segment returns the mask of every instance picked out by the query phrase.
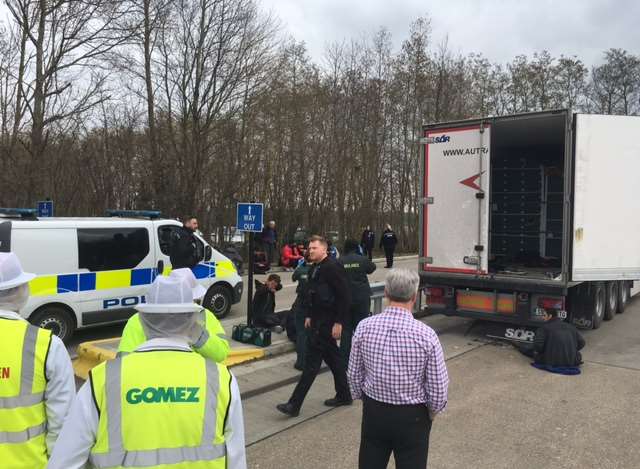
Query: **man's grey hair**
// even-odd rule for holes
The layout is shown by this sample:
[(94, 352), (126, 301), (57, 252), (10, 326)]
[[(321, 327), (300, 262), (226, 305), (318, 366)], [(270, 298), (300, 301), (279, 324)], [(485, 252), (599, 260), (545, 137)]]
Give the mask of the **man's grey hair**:
[(415, 271), (407, 269), (401, 269), (392, 269), (387, 275), (385, 282), (385, 293), (389, 300), (404, 303), (408, 302), (417, 294), (420, 279), (418, 273)]

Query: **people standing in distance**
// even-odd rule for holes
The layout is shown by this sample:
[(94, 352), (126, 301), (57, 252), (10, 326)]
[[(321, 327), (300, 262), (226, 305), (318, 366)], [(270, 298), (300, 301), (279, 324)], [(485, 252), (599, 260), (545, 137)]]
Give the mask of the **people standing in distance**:
[(14, 253), (0, 253), (0, 466), (4, 468), (21, 469), (44, 469), (48, 459), (55, 447), (63, 422), (75, 395), (75, 380), (70, 358), (62, 341), (49, 330), (41, 329), (28, 323), (19, 313), (29, 299), (29, 282), (37, 276), (23, 272), (19, 259)]
[(376, 265), (369, 259), (357, 253), (358, 244), (355, 240), (349, 239), (345, 241), (344, 250), (345, 254), (340, 258), (338, 262), (343, 265), (349, 281), (352, 299), (349, 316), (349, 320), (344, 325), (340, 343), (340, 349), (345, 365), (348, 364), (351, 345), (351, 338), (359, 322), (370, 314), (371, 292), (368, 276), (376, 270)]
[(185, 278), (157, 276), (146, 296), (147, 302), (136, 306), (143, 324), (158, 332), (157, 336), (141, 345), (132, 352), (102, 363), (91, 370), (89, 378), (80, 389), (65, 423), (49, 463), (48, 469), (81, 469), (88, 464), (93, 468), (134, 467), (191, 467), (197, 460), (197, 467), (212, 468), (246, 469), (243, 420), (240, 395), (235, 378), (225, 366), (203, 357), (189, 347), (189, 336), (202, 308), (193, 302), (192, 291)]
[(394, 252), (398, 241), (396, 236), (392, 229), (390, 224), (387, 224), (385, 229), (381, 237), (380, 243), (380, 247), (384, 249), (385, 254), (386, 258), (386, 264), (385, 268), (392, 268), (394, 259)]
[(261, 235), (261, 240), (267, 257), (267, 261), (270, 265), (276, 261), (276, 249), (277, 237), (276, 224), (274, 220), (269, 221), (268, 225), (263, 228)]
[(186, 216), (183, 220), (183, 226), (173, 232), (173, 237), (170, 252), (170, 261), (173, 269), (186, 268), (191, 268), (196, 266), (200, 260), (198, 253), (198, 241), (194, 234), (198, 229), (198, 220), (193, 216)]
[(375, 244), (375, 232), (371, 229), (368, 224), (362, 234), (361, 241), (361, 245), (364, 250), (364, 255), (368, 257), (370, 261), (372, 259), (374, 246)]
[(320, 369), (322, 359), (326, 362), (333, 375), (336, 394), (334, 398), (325, 400), (325, 405), (333, 407), (352, 404), (347, 382), (344, 362), (341, 357), (336, 341), (341, 337), (343, 325), (347, 323), (351, 299), (347, 277), (343, 267), (327, 255), (327, 242), (322, 236), (314, 236), (310, 239), (308, 253), (309, 259), (313, 264), (309, 272), (308, 295), (309, 306), (306, 310), (305, 325), (307, 336), (304, 367), (301, 377), (288, 402), (277, 405), (277, 409), (286, 415), (294, 417), (298, 415), (304, 400)]
[(441, 344), (436, 334), (430, 327), (414, 318), (412, 312), (418, 293), (419, 277), (417, 272), (404, 269), (393, 269), (387, 276), (385, 282), (385, 296), (389, 302), (384, 312), (361, 321), (353, 338), (348, 373), (352, 397), (363, 400), (362, 428), (359, 461), (359, 469), (385, 469), (392, 451), (397, 469), (423, 469), (427, 467), (429, 437), (434, 417), (446, 407), (449, 381)]

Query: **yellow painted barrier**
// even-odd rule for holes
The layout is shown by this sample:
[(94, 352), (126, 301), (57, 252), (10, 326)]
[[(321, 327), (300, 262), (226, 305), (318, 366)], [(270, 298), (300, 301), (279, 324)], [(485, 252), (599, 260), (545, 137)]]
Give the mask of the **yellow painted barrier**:
[[(89, 371), (96, 366), (104, 361), (114, 359), (116, 355), (117, 348), (120, 338), (111, 338), (81, 343), (77, 349), (78, 357), (73, 362), (74, 371), (76, 376), (84, 380), (88, 378)], [(224, 364), (228, 366), (232, 366), (264, 357), (264, 349), (242, 348), (231, 350)]]

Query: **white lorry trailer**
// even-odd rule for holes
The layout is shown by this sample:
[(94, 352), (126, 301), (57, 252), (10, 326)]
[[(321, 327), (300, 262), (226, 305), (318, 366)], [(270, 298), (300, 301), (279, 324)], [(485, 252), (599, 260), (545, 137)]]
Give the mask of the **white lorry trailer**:
[(420, 272), (429, 309), (447, 314), (529, 326), (539, 325), (544, 310), (556, 309), (560, 316), (582, 328), (596, 328), (625, 309), (635, 280), (640, 278), (640, 117), (576, 114), (566, 110), (560, 110), (426, 125), (423, 130), (424, 157), (421, 208)]

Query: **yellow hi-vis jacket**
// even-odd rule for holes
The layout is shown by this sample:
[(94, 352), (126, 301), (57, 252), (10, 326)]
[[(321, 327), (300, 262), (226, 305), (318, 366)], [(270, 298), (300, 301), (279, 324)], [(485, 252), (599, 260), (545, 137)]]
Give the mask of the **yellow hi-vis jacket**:
[[(192, 344), (192, 348), (198, 353), (204, 357), (215, 361), (221, 363), (227, 358), (230, 348), (224, 330), (219, 321), (211, 311), (205, 309), (203, 312), (204, 316), (204, 326), (207, 334), (203, 343), (199, 344)], [(119, 353), (131, 353), (148, 340), (138, 313), (135, 313), (127, 322), (123, 330), (121, 339), (117, 349)]]
[(51, 340), (51, 331), (38, 328), (24, 321), (0, 319), (0, 466), (4, 469), (35, 469), (44, 468), (47, 463), (46, 428), (46, 412), (44, 398), (46, 383), (45, 367)]
[(89, 461), (96, 469), (112, 468), (219, 469), (226, 469), (225, 423), (231, 400), (231, 375), (225, 366), (206, 359), (194, 352), (175, 350), (157, 350), (144, 352), (134, 352), (100, 364), (90, 372), (91, 385), (99, 415), (99, 420), (95, 444), (91, 450)]

